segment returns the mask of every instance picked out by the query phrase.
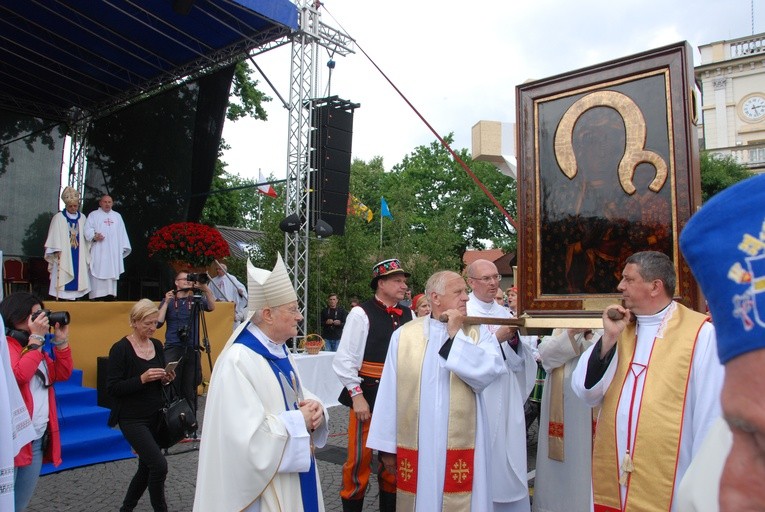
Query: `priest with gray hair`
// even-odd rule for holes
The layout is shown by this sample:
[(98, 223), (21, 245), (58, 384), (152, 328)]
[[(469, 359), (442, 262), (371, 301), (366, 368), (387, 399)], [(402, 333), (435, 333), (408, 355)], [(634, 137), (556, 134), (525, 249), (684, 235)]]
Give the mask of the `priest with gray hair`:
[(318, 399), (303, 387), (295, 362), (285, 346), (287, 340), (297, 335), (297, 325), (303, 318), (298, 306), (297, 296), (280, 254), (273, 271), (255, 268), (248, 260), (248, 281), (250, 318), (235, 331), (218, 358), (212, 375), (204, 416), (204, 440), (201, 444), (193, 511), (222, 510), (260, 512), (287, 510), (293, 512), (324, 511), (323, 499), (313, 449), (325, 445), (328, 434), (326, 409)]

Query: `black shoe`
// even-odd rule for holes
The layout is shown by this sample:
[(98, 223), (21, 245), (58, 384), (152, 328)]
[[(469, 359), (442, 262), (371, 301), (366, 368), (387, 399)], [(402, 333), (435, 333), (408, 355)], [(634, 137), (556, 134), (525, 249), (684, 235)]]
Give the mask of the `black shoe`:
[(363, 499), (352, 500), (344, 499), (343, 497), (342, 502), (343, 512), (362, 512), (363, 508)]

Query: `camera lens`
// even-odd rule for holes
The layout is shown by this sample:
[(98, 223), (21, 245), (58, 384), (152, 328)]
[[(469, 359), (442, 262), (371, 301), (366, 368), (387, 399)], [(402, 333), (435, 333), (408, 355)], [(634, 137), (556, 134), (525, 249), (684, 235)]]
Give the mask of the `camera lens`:
[(52, 325), (58, 324), (61, 326), (68, 325), (70, 322), (70, 314), (64, 310), (59, 312), (48, 312), (49, 323)]

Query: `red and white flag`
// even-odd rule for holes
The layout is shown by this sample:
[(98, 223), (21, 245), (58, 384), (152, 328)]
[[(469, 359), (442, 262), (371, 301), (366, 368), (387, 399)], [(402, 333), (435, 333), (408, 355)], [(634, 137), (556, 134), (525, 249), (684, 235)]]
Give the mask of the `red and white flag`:
[[(271, 184), (265, 184), (261, 185), (258, 185), (258, 192), (271, 197), (276, 198), (277, 194), (274, 188)], [(262, 171), (259, 170), (259, 183), (265, 183), (265, 179), (262, 174)]]

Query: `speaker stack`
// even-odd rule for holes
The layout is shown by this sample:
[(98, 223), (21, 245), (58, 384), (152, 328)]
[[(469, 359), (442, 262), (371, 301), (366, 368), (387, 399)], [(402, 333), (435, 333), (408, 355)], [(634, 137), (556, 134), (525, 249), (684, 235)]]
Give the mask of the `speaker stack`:
[(311, 225), (320, 236), (327, 231), (322, 223), (329, 225), (334, 235), (343, 235), (346, 219), (350, 179), (353, 120), (354, 109), (360, 106), (334, 96), (314, 101), (312, 117), (311, 154), (312, 178), (311, 183)]

